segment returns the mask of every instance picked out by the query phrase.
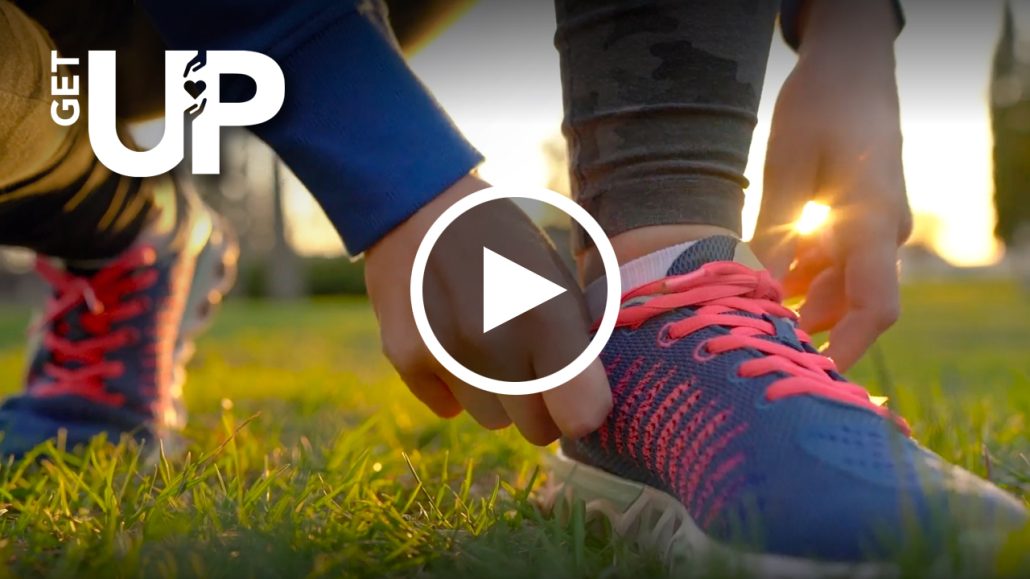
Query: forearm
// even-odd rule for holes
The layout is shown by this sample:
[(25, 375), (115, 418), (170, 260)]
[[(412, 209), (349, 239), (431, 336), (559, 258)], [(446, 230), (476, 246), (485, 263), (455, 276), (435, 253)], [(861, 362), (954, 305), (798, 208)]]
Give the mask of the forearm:
[(867, 50), (881, 51), (884, 47), (890, 47), (905, 23), (904, 14), (898, 0), (783, 0), (781, 7), (781, 25), (785, 39), (790, 45), (801, 53), (808, 52), (822, 46), (830, 44), (849, 47), (852, 53), (860, 56)]
[(173, 3), (146, 0), (144, 4), (171, 49), (247, 49), (266, 53), (281, 65), (287, 83), (284, 107), (272, 121), (253, 128), (255, 133), (271, 145), (317, 198), (352, 253), (361, 253), (482, 161), (407, 66), (380, 13), (353, 2), (342, 3), (331, 0), (309, 0), (292, 3), (264, 0), (251, 1), (246, 11), (228, 0), (191, 0)]

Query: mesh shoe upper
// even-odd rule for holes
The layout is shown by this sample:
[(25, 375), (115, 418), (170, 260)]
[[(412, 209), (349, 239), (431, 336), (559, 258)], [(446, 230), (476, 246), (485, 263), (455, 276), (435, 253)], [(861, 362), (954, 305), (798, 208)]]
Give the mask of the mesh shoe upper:
[(911, 540), (917, 535), (933, 544), (943, 539), (952, 521), (965, 528), (1018, 524), (1025, 518), (1023, 506), (997, 488), (946, 463), (908, 437), (906, 423), (871, 401), (865, 391), (840, 377), (829, 360), (819, 355), (795, 325), (792, 313), (779, 306), (779, 290), (766, 274), (733, 262), (737, 240), (716, 237), (700, 241), (686, 250), (670, 268), (666, 279), (626, 295), (618, 328), (601, 355), (613, 387), (614, 409), (601, 429), (579, 440), (563, 440), (563, 450), (570, 457), (677, 496), (695, 522), (713, 538), (778, 554), (848, 561), (883, 555), (898, 548), (899, 529)]
[(235, 246), (204, 206), (191, 197), (179, 207), (179, 218), (185, 220), (179, 235), (163, 244), (138, 243), (97, 271), (73, 272), (41, 257), (36, 269), (53, 289), (43, 317), (34, 329), (39, 343), (31, 357), (24, 393), (7, 399), (0, 408), (0, 453), (19, 456), (64, 429), (69, 447), (85, 442), (103, 432), (113, 441), (126, 432), (141, 440), (159, 439), (182, 427), (186, 416), (181, 403), (182, 369), (187, 351), (184, 325), (195, 322), (186, 308), (200, 309), (226, 289), (214, 287), (227, 275), (224, 269), (214, 273), (199, 270), (225, 266), (222, 260), (235, 258)]
[(41, 330), (41, 341), (31, 361), (25, 394), (7, 399), (0, 410), (0, 430), (4, 431), (3, 448), (10, 454), (22, 454), (40, 442), (53, 437), (59, 427), (67, 430), (69, 443), (79, 444), (104, 431), (115, 441), (120, 433), (131, 432), (143, 440), (161, 435), (163, 429), (179, 423), (173, 398), (175, 374), (173, 357), (185, 296), (188, 291), (192, 261), (173, 254), (160, 259), (152, 246), (136, 246), (92, 276), (80, 277), (41, 261), (38, 270), (54, 289)]

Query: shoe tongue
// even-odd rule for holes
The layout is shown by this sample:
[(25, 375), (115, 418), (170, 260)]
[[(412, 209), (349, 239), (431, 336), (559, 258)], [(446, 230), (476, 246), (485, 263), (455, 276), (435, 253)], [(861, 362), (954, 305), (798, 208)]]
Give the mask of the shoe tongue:
[(750, 250), (747, 244), (735, 238), (727, 236), (715, 236), (698, 240), (680, 254), (669, 268), (666, 275), (683, 275), (698, 269), (706, 263), (722, 261), (735, 261), (756, 270), (765, 269)]
[[(764, 270), (765, 268), (749, 248), (748, 244), (732, 237), (724, 236), (715, 236), (699, 240), (684, 250), (668, 269), (667, 275), (683, 275), (698, 269), (707, 263), (722, 261), (730, 261), (742, 264), (753, 270)], [(805, 351), (794, 331), (794, 327), (788, 321), (778, 318), (769, 318), (776, 327), (775, 336), (769, 336), (765, 338), (788, 346), (796, 350)], [(741, 311), (737, 311), (732, 314), (747, 317), (761, 317), (757, 315)]]

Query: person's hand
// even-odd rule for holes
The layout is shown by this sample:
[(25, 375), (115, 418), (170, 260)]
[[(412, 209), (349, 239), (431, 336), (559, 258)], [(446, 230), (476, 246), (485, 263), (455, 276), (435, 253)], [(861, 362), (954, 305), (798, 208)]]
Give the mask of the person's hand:
[[(454, 358), (478, 373), (499, 379), (524, 380), (549, 374), (577, 356), (590, 340), (589, 324), (580, 292), (568, 291), (483, 335), (482, 328), (482, 281), (482, 247), (486, 246), (553, 281), (564, 280), (564, 288), (576, 282), (544, 236), (516, 205), (505, 200), (480, 205), (448, 227), (431, 253), (424, 280), (426, 310), (437, 338)], [(500, 429), (514, 422), (526, 439), (542, 446), (562, 435), (577, 439), (601, 426), (612, 406), (608, 380), (599, 359), (570, 383), (541, 394), (518, 396), (497, 395), (474, 387), (455, 378), (431, 355), (415, 327), (409, 290), (413, 259), (426, 232), (438, 216), (460, 198), (489, 185), (471, 175), (448, 189), (366, 252), (366, 286), (379, 322), (383, 350), (411, 391), (434, 412), (443, 417), (453, 417), (464, 409), (485, 428)]]
[[(831, 330), (826, 352), (843, 369), (849, 368), (900, 315), (900, 303), (897, 270), (898, 249), (911, 233), (912, 219), (906, 196), (901, 157), (902, 143), (892, 44), (898, 25), (889, 0), (854, 1), (814, 0), (804, 16), (799, 61), (782, 88), (775, 109), (766, 160), (763, 197), (753, 245), (757, 255), (776, 277), (783, 281), (788, 297), (805, 296), (800, 312), (800, 327), (811, 333)], [(831, 220), (821, 232), (800, 238), (793, 227), (805, 203), (813, 199), (831, 206)]]

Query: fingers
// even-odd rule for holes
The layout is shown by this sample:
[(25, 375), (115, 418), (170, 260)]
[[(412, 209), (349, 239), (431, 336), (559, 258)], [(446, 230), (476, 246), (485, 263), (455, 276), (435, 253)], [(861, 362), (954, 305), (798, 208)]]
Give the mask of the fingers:
[(496, 394), (479, 389), (465, 383), (441, 369), (440, 373), (442, 379), (447, 385), (454, 397), (461, 405), (479, 424), (488, 429), (493, 430), (501, 429), (510, 425), (512, 421)]
[(551, 417), (541, 395), (535, 394), (523, 396), (498, 396), (499, 401), (512, 421), (526, 440), (533, 444), (541, 446), (549, 444), (558, 438), (562, 433)]
[(462, 406), (452, 393), (448, 385), (438, 377), (433, 364), (426, 364), (429, 354), (423, 344), (407, 339), (392, 339), (388, 336), (404, 335), (400, 332), (390, 332), (384, 328), (381, 338), (381, 347), (384, 355), (394, 367), (411, 392), (437, 415), (446, 418), (452, 418), (461, 412)]
[(882, 237), (878, 239), (873, 236), (858, 242), (847, 254), (844, 273), (844, 289), (846, 313), (830, 332), (830, 342), (825, 353), (833, 358), (841, 370), (845, 370), (855, 363), (880, 335), (896, 321), (900, 313), (900, 297), (897, 273), (897, 251), (893, 237)]
[(801, 329), (810, 334), (820, 333), (830, 329), (841, 320), (847, 310), (844, 289), (844, 267), (831, 267), (824, 270), (814, 277), (805, 294), (805, 300), (799, 311), (800, 316), (799, 323)]
[[(551, 417), (564, 436), (571, 438), (580, 438), (597, 429), (604, 421), (612, 407), (611, 390), (606, 373), (600, 360), (595, 359), (585, 370), (568, 382), (558, 387), (542, 393), (543, 400)], [(533, 354), (533, 369), (537, 376), (548, 375), (566, 366), (588, 346), (590, 338), (585, 323), (580, 323), (576, 315), (567, 310), (563, 315), (563, 331), (548, 332), (537, 341)]]
[(454, 418), (464, 409), (481, 425), (490, 429), (504, 428), (514, 422), (523, 436), (531, 443), (542, 446), (551, 443), (561, 435), (561, 430), (555, 425), (540, 394), (525, 396), (498, 396), (472, 387), (451, 376), (447, 376), (447, 382), (427, 370), (422, 372), (403, 373), (402, 378), (414, 395), (435, 413), (444, 418)]
[(401, 378), (416, 397), (436, 414), (443, 418), (453, 418), (461, 412), (462, 406), (452, 394), (448, 386), (435, 375), (428, 371), (411, 373), (401, 373)]
[(815, 237), (803, 237), (798, 239), (796, 245), (796, 258), (788, 272), (781, 278), (783, 282), (784, 296), (790, 298), (808, 294), (811, 286), (816, 277), (835, 264), (832, 252), (823, 235)]
[(596, 359), (586, 370), (569, 382), (559, 387), (543, 393), (542, 398), (552, 419), (565, 437), (572, 438), (580, 438), (594, 431), (602, 425), (612, 408), (612, 399), (610, 386), (601, 361)]
[[(590, 368), (570, 383), (546, 393), (522, 396), (501, 396), (470, 386), (442, 370), (443, 378), (428, 373), (404, 374), (402, 378), (417, 397), (439, 416), (447, 418), (455, 417), (464, 408), (480, 425), (492, 430), (504, 428), (514, 423), (526, 440), (537, 445), (548, 445), (560, 436), (579, 437), (593, 431), (602, 423), (610, 409), (611, 399), (606, 376), (599, 362), (595, 362)], [(544, 396), (550, 396), (550, 402), (545, 402)], [(564, 426), (559, 428), (558, 421)]]
[(764, 182), (761, 206), (753, 240), (751, 244), (756, 254), (774, 277), (782, 281), (794, 259), (796, 235), (794, 225), (804, 205), (816, 192), (818, 161), (818, 155), (811, 149), (812, 140), (794, 130), (785, 130), (777, 125), (774, 117), (774, 129), (769, 141), (764, 172)]

